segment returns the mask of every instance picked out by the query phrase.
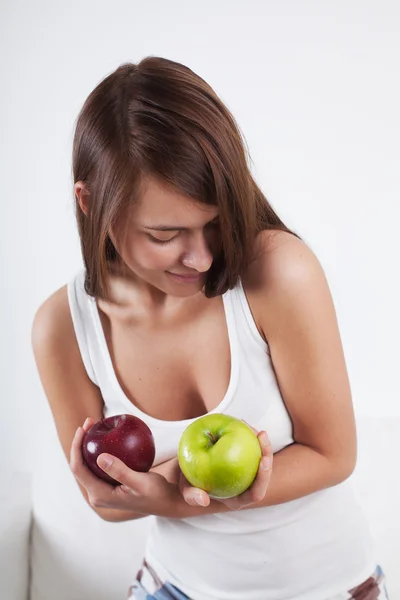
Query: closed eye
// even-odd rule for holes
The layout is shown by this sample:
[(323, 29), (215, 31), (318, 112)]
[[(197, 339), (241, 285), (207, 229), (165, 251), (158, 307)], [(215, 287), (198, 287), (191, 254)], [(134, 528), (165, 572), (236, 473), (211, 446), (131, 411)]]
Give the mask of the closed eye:
[(160, 240), (156, 238), (155, 239), (152, 235), (148, 234), (148, 236), (150, 239), (152, 241), (158, 244), (167, 244), (173, 241), (177, 236), (174, 237), (169, 240)]
[[(154, 243), (161, 244), (161, 245), (170, 243), (179, 237), (179, 232), (178, 235), (174, 236), (174, 237), (167, 240), (161, 240), (157, 238), (156, 238), (150, 234), (147, 234), (150, 240), (154, 242)], [(206, 227), (219, 227), (220, 223), (219, 221), (219, 217), (217, 217), (217, 218), (207, 224)]]

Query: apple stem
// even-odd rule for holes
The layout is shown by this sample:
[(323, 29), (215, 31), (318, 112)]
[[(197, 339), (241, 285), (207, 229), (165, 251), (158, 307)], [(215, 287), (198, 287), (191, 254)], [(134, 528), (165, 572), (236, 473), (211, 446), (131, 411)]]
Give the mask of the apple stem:
[(210, 432), (207, 433), (207, 434), (210, 439), (212, 444), (215, 444), (218, 440), (219, 438), (218, 437), (214, 437), (212, 433)]

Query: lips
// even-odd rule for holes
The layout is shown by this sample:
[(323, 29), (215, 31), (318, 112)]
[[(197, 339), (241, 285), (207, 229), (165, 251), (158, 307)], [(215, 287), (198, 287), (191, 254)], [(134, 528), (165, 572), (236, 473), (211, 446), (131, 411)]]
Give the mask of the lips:
[(176, 278), (182, 281), (190, 282), (194, 282), (198, 281), (201, 277), (201, 275), (200, 273), (196, 275), (183, 275), (171, 272), (167, 272)]

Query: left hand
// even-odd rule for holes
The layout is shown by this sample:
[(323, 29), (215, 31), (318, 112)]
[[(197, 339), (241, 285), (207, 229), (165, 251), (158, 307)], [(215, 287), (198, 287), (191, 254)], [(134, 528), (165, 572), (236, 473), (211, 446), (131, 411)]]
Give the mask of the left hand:
[[(84, 460), (81, 449), (84, 434), (94, 423), (93, 419), (86, 419), (84, 428), (79, 427), (72, 442), (70, 456), (70, 468), (77, 481), (86, 489), (91, 506), (95, 508), (108, 508), (130, 510), (146, 515), (151, 514), (167, 516), (168, 508), (172, 505), (179, 493), (177, 485), (169, 482), (164, 476), (158, 473), (150, 472), (145, 473), (133, 471), (128, 467), (117, 457), (104, 453), (98, 457), (97, 463), (106, 473), (122, 484), (115, 486), (100, 479), (89, 469)], [(107, 457), (113, 460), (112, 465), (106, 467), (102, 461)]]
[[(241, 494), (232, 498), (224, 499), (214, 497), (213, 499), (225, 505), (232, 510), (238, 510), (246, 508), (263, 500), (265, 496), (271, 478), (273, 459), (273, 451), (266, 431), (263, 430), (259, 432), (246, 423), (258, 437), (262, 452), (258, 472), (254, 481), (250, 487)], [(181, 472), (179, 486), (180, 491), (186, 502), (192, 506), (208, 506), (211, 500), (210, 496), (204, 490), (191, 486)]]

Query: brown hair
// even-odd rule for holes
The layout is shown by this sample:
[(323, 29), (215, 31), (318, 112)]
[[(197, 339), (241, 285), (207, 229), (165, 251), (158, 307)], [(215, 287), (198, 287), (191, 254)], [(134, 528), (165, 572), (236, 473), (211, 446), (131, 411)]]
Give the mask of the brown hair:
[(73, 182), (82, 181), (91, 199), (88, 215), (84, 214), (75, 195), (75, 210), (85, 270), (85, 290), (91, 296), (109, 300), (107, 277), (112, 263), (118, 262), (120, 258), (109, 236), (110, 229), (117, 224), (128, 205), (139, 201), (142, 178), (147, 175), (156, 177), (181, 193), (197, 201), (219, 207), (221, 230), (221, 248), (207, 274), (204, 292), (209, 299), (235, 286), (238, 278), (253, 257), (255, 236), (262, 230), (282, 230), (299, 237), (282, 222), (255, 182), (248, 167), (244, 145), (238, 125), (228, 109), (204, 80), (183, 64), (159, 57), (149, 56), (137, 63), (124, 63), (100, 82), (87, 98), (77, 118), (73, 144)]

